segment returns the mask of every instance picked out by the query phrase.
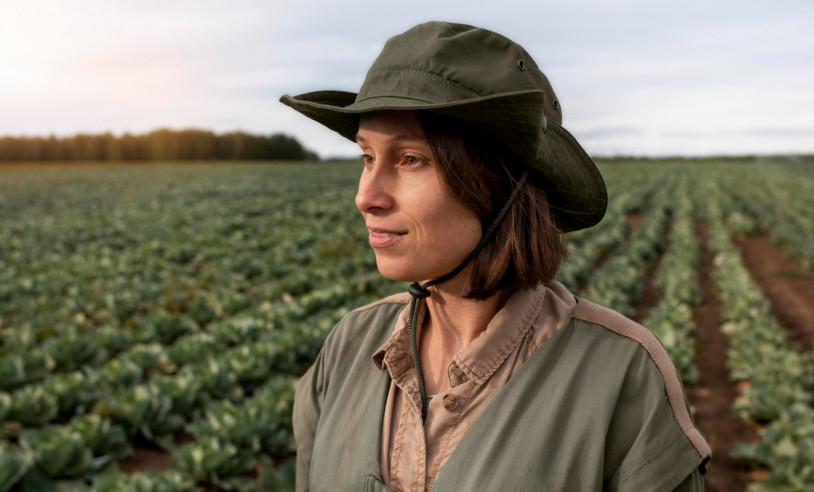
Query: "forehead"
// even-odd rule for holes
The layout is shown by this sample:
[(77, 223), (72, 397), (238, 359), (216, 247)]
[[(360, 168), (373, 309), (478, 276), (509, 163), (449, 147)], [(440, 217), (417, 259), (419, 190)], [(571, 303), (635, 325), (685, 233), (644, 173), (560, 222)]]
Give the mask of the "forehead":
[(363, 115), (360, 119), (360, 125), (356, 137), (357, 142), (368, 142), (372, 139), (385, 139), (389, 141), (414, 141), (426, 143), (426, 137), (422, 126), (415, 111), (404, 111), (388, 110), (374, 113), (370, 115)]

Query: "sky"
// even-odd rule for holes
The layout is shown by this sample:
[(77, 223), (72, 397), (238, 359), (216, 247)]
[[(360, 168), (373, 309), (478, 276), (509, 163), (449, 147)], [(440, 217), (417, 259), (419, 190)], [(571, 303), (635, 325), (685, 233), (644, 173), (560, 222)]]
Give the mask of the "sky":
[(681, 156), (814, 153), (814, 4), (811, 0), (671, 1), (653, 0), (489, 1), (285, 0), (0, 0), (0, 135), (72, 135), (76, 133), (144, 133), (157, 128), (203, 128), (220, 133), (237, 130), (260, 134), (287, 133), (323, 157), (358, 155), (357, 146), (278, 102), (280, 95), (330, 89), (356, 92), (386, 40), (423, 21), (438, 20), (467, 23), (495, 31), (524, 46), (549, 78), (563, 107), (564, 125), (591, 155)]

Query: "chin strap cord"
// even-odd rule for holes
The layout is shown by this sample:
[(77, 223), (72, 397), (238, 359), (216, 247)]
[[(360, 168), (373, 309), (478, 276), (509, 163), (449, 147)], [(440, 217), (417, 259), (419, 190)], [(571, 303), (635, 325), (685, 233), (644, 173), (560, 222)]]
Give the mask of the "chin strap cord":
[(429, 402), (427, 398), (423, 373), (418, 352), (417, 337), (417, 323), (418, 315), (423, 300), (431, 295), (429, 287), (442, 283), (456, 276), (477, 256), (494, 234), (527, 177), (529, 172), (526, 167), (506, 201), (474, 249), (461, 264), (449, 273), (421, 284), (415, 282), (410, 285), (408, 291), (412, 297), (410, 305), (409, 330), (409, 335), (414, 363), (416, 367), (422, 406), (422, 423), (426, 422)]

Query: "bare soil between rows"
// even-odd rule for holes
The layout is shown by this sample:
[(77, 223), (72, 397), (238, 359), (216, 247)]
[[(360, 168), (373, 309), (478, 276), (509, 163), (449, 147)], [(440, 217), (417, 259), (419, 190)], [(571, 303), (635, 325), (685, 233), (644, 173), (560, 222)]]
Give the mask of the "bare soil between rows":
[(779, 322), (787, 331), (790, 339), (805, 351), (811, 351), (814, 346), (814, 275), (780, 248), (774, 245), (766, 234), (755, 236), (740, 236), (734, 238), (734, 242), (741, 252), (742, 260), (753, 278), (760, 286), (764, 294), (770, 301)]
[(712, 459), (705, 477), (706, 490), (713, 492), (737, 492), (745, 490), (747, 482), (760, 478), (750, 469), (730, 457), (731, 450), (738, 443), (756, 442), (759, 438), (757, 428), (749, 425), (733, 416), (731, 411), (737, 392), (731, 380), (726, 362), (729, 345), (727, 337), (720, 331), (722, 319), (722, 306), (713, 279), (713, 256), (708, 246), (709, 234), (706, 224), (698, 222), (697, 227), (703, 258), (698, 280), (701, 293), (701, 302), (694, 310), (694, 319), (698, 333), (698, 351), (693, 361), (700, 372), (697, 383), (686, 386), (687, 397), (694, 410), (695, 424), (705, 436), (712, 450)]
[[(140, 439), (133, 444), (134, 450), (132, 455), (126, 459), (119, 462), (118, 469), (126, 473), (149, 472), (164, 473), (170, 470), (172, 459), (172, 454), (168, 451), (162, 449), (145, 439)], [(175, 445), (178, 446), (195, 441), (194, 436), (183, 431), (178, 431), (175, 436)]]
[(134, 447), (134, 453), (125, 460), (119, 462), (118, 466), (120, 470), (126, 473), (149, 472), (165, 473), (169, 470), (172, 459), (172, 455), (168, 452), (155, 448), (144, 446)]
[[(707, 246), (709, 234), (705, 224), (698, 223), (699, 237), (704, 251), (704, 262), (699, 275), (702, 299), (702, 304), (696, 307), (694, 314), (698, 330), (699, 350), (695, 360), (701, 376), (696, 384), (687, 386), (688, 399), (695, 409), (696, 424), (705, 435), (713, 451), (713, 458), (705, 483), (708, 491), (743, 491), (748, 482), (762, 479), (768, 472), (760, 469), (751, 470), (728, 456), (735, 444), (753, 442), (759, 439), (758, 428), (732, 416), (730, 409), (738, 391), (729, 380), (729, 372), (725, 365), (728, 340), (720, 330), (721, 320), (721, 304), (716, 292), (712, 276), (713, 258)], [(810, 273), (783, 250), (773, 244), (766, 235), (732, 238), (739, 250), (744, 265), (770, 302), (780, 324), (787, 332), (789, 338), (804, 350), (810, 350), (814, 344), (814, 279)]]

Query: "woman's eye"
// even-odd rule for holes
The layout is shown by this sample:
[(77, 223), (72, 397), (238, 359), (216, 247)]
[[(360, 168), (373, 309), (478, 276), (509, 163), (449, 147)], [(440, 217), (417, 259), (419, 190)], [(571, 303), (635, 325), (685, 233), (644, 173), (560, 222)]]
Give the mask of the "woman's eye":
[(424, 161), (420, 158), (415, 156), (409, 155), (408, 155), (404, 157), (404, 164), (408, 166), (415, 166)]
[(360, 162), (365, 165), (372, 165), (374, 160), (372, 156), (368, 154), (361, 154), (359, 157)]

